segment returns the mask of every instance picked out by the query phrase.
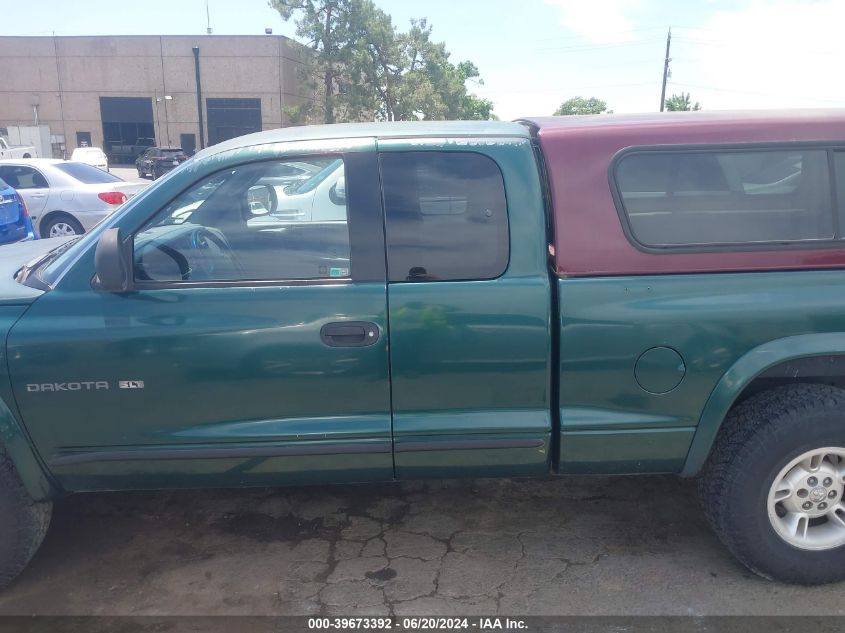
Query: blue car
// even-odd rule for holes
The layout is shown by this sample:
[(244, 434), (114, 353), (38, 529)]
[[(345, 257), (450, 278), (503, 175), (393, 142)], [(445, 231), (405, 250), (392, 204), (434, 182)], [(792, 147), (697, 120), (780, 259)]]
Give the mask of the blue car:
[(16, 190), (0, 179), (0, 244), (4, 244), (21, 241), (37, 239), (31, 220), (23, 200)]

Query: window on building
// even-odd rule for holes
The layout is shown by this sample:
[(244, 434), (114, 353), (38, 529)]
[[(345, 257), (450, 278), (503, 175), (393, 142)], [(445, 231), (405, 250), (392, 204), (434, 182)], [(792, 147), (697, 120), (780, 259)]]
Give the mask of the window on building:
[(664, 247), (796, 242), (834, 239), (835, 228), (827, 154), (825, 149), (797, 149), (731, 150), (633, 152), (622, 157), (615, 168), (615, 182), (630, 231), (635, 241), (648, 247)]
[(388, 272), (390, 281), (419, 281), (489, 279), (500, 276), (507, 267), (509, 256), (509, 241), (507, 207), (502, 174), (494, 160), (480, 154), (467, 152), (399, 152), (381, 154), (381, 163), (386, 225)]
[[(286, 161), (271, 161), (240, 166), (217, 173), (195, 184), (163, 208), (134, 238), (135, 275), (139, 282), (179, 282), (343, 279), (351, 276), (350, 248), (343, 162), (338, 158), (334, 163), (335, 169), (305, 194), (294, 194), (279, 179)], [(307, 163), (315, 174), (326, 161), (317, 159), (312, 162), (296, 161), (297, 170)]]

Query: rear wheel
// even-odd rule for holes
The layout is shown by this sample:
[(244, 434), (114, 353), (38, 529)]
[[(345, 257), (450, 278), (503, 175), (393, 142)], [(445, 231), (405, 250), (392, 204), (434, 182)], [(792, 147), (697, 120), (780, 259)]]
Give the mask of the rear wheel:
[(154, 164), (151, 168), (151, 174), (152, 180), (157, 180), (160, 176), (159, 172), (158, 171), (155, 166)]
[(40, 545), (47, 531), (51, 516), (52, 506), (51, 502), (34, 502), (25, 489), (14, 467), (5, 453), (0, 450), (0, 588), (4, 587), (14, 580), (30, 561)]
[(80, 223), (74, 218), (68, 215), (57, 215), (49, 218), (42, 224), (40, 233), (42, 237), (62, 237), (67, 236), (80, 235), (84, 233), (84, 229)]
[(751, 570), (765, 577), (791, 583), (816, 584), (845, 580), (845, 423), (842, 418), (845, 407), (845, 390), (824, 385), (794, 384), (757, 394), (739, 405), (729, 414), (698, 485), (708, 519), (718, 535), (732, 553)]

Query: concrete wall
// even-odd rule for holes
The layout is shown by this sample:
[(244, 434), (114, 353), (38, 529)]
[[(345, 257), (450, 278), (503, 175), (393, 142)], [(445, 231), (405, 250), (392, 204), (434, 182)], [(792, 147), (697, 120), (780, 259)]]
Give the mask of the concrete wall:
[(76, 147), (76, 131), (90, 132), (93, 146), (103, 146), (103, 133), (99, 102), (101, 96), (140, 96), (152, 98), (156, 137), (159, 144), (178, 144), (181, 133), (192, 133), (199, 137), (194, 64), (192, 46), (199, 46), (204, 109), (206, 98), (260, 98), (263, 129), (287, 125), (284, 108), (309, 98), (300, 88), (297, 69), (301, 65), (303, 52), (300, 46), (283, 36), (200, 36), (0, 37), (0, 67), (6, 69), (0, 85), (0, 126), (33, 125), (33, 102), (37, 103), (39, 123), (49, 125), (53, 135), (64, 135), (68, 154)]

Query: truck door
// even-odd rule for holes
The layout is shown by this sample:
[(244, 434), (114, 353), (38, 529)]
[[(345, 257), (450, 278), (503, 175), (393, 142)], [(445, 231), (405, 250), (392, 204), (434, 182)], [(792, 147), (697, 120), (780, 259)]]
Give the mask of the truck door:
[(550, 299), (542, 196), (536, 167), (528, 139), (450, 139), (450, 143), (436, 142), (379, 141), (387, 242), (389, 319), (395, 468), (398, 477), (527, 475), (545, 472), (549, 468), (550, 414)]
[(273, 484), (297, 482), (378, 480), (393, 478), (388, 370), (385, 265), (377, 158), (372, 141), (359, 144), (358, 151), (329, 156), (296, 156), (297, 162), (343, 160), (347, 185), (336, 200), (346, 209), (343, 218), (324, 225), (250, 223), (251, 214), (272, 211), (272, 182), (279, 160), (220, 166), (221, 170), (190, 184), (169, 182), (179, 194), (157, 209), (133, 232), (135, 281), (133, 292), (116, 295), (91, 288), (93, 258), (83, 256), (56, 286), (35, 303), (10, 334), (8, 346), (14, 392), (24, 421), (48, 467), (67, 489)]

